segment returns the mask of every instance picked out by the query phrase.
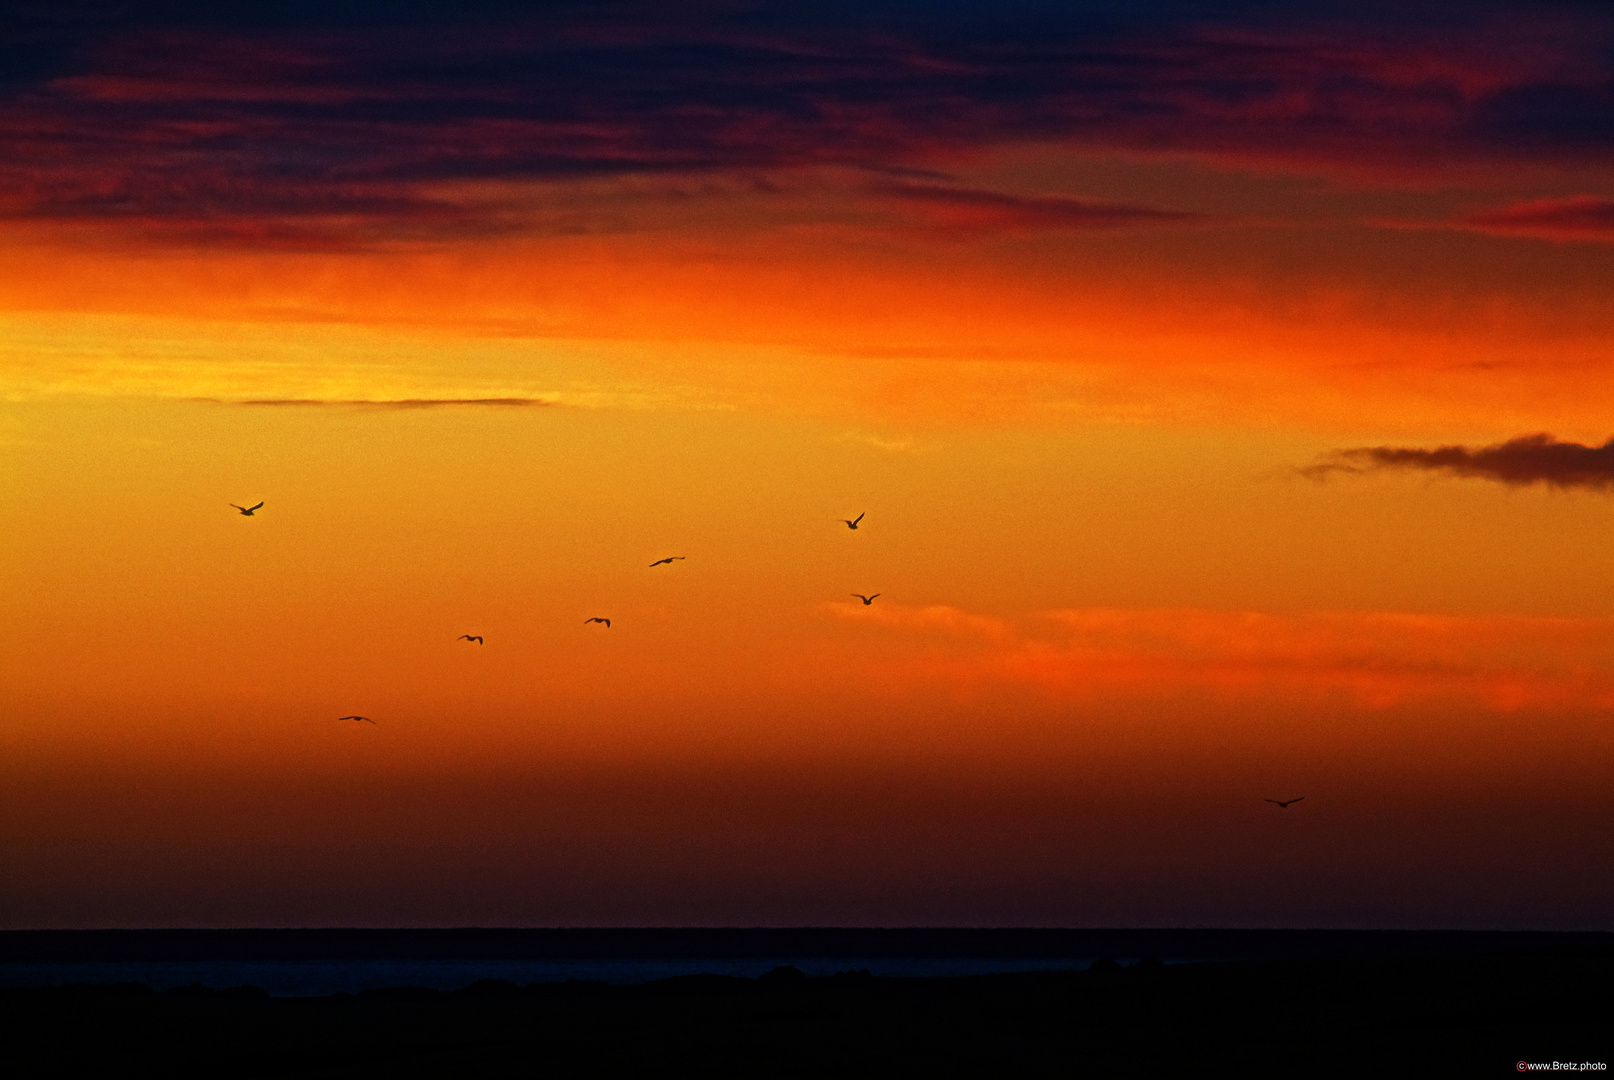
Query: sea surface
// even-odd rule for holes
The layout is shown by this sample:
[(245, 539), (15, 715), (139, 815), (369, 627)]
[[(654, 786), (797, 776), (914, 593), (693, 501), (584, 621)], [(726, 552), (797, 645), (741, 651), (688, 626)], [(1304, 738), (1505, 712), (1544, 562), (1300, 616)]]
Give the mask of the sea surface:
[(881, 977), (919, 978), (1083, 969), (1102, 957), (1127, 965), (1147, 958), (1173, 964), (1224, 960), (1408, 956), (1449, 956), (1614, 946), (1614, 933), (1449, 931), (1010, 929), (828, 929), (379, 929), (0, 931), (0, 987), (140, 983), (162, 990), (198, 985), (219, 989), (253, 985), (275, 996), (319, 996), (393, 987), (424, 987), (450, 992), (490, 978), (521, 985), (582, 980), (631, 985), (698, 973), (754, 978), (779, 967), (793, 967), (812, 977), (862, 970)]

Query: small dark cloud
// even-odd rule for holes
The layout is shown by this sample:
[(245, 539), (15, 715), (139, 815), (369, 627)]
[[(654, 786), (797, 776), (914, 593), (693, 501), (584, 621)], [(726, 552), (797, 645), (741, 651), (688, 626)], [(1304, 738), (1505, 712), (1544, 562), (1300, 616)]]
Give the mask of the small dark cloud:
[(1368, 447), (1340, 450), (1324, 456), (1319, 462), (1300, 470), (1306, 475), (1319, 480), (1336, 473), (1359, 473), (1389, 469), (1408, 469), (1490, 480), (1512, 485), (1545, 484), (1552, 487), (1603, 490), (1614, 489), (1614, 438), (1599, 447), (1560, 441), (1545, 433), (1521, 436), (1498, 444), (1475, 448), (1454, 445), (1434, 448)]
[(265, 407), (363, 407), (389, 409), (419, 409), (458, 406), (520, 407), (547, 406), (554, 404), (543, 398), (501, 398), (405, 399), (345, 399), (335, 400), (302, 398), (282, 399), (255, 399), (241, 400), (197, 399), (222, 404)]

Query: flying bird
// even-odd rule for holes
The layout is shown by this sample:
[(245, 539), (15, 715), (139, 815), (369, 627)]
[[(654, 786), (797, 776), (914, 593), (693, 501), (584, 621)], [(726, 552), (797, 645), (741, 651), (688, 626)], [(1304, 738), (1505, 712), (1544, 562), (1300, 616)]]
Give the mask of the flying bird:
[(872, 604), (873, 600), (882, 594), (878, 593), (866, 596), (853, 593), (855, 594), (849, 594), (861, 599), (864, 605), (868, 606)]
[(353, 715), (337, 718), (340, 720), (350, 720), (358, 722), (368, 722), (374, 725), (375, 721), (367, 716)]
[(600, 617), (594, 617), (585, 620), (585, 624), (590, 623), (603, 623), (608, 630), (611, 625), (611, 619)]
[(1305, 797), (1303, 796), (1288, 800), (1282, 800), (1264, 799), (1264, 801), (1277, 805), (1282, 809), (1287, 809), (1290, 805), (1299, 801), (1303, 801)]
[(859, 514), (857, 518), (852, 520), (844, 519), (839, 519), (848, 525), (849, 529), (855, 530), (858, 528), (858, 524), (866, 514), (866, 512)]
[(265, 502), (261, 501), (253, 507), (242, 507), (236, 504), (229, 504), (240, 512), (243, 516), (253, 516), (255, 511), (263, 507)]
[(483, 637), (478, 635), (471, 635), (465, 634), (455, 640), (460, 640), (473, 641), (479, 644), (484, 644)]
[(673, 561), (678, 560), (682, 560), (686, 557), (677, 556), (679, 557), (670, 557), (659, 560), (650, 564), (650, 567), (661, 566), (659, 565), (669, 564)]

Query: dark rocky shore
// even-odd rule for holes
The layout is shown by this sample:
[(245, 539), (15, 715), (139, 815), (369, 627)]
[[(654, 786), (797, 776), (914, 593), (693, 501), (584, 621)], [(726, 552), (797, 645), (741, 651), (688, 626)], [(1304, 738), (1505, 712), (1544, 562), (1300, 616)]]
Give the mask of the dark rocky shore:
[(811, 979), (785, 968), (756, 980), (694, 975), (634, 986), (575, 982), (522, 987), (491, 980), (451, 993), (403, 988), (315, 998), (276, 998), (254, 988), (182, 988), (160, 993), (139, 985), (0, 990), (0, 1068), (7, 1076), (346, 1077), (701, 1075), (765, 1077), (914, 1074), (950, 1076), (1166, 1076), (1230, 1072), (1253, 1076), (1409, 1075), (1426, 1069), (1449, 1075), (1502, 1075), (1521, 1061), (1608, 1061), (1613, 1050), (1614, 954), (1600, 948), (1468, 957), (1115, 965), (1101, 962), (1087, 972), (924, 979), (877, 978), (856, 972)]

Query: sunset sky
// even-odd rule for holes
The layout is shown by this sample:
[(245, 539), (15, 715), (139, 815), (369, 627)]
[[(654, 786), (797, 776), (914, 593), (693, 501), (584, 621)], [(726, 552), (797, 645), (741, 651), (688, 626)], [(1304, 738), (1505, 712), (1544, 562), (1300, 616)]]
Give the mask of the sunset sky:
[(0, 927), (564, 925), (1290, 926), (1614, 929), (1614, 14), (1594, 3), (620, 2), (23, 3), (0, 20)]

